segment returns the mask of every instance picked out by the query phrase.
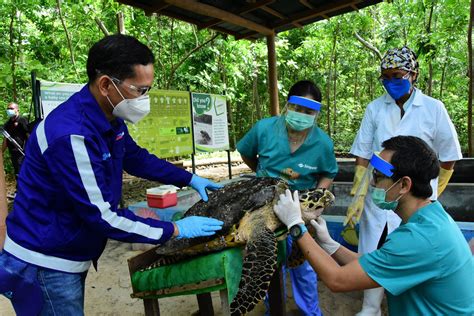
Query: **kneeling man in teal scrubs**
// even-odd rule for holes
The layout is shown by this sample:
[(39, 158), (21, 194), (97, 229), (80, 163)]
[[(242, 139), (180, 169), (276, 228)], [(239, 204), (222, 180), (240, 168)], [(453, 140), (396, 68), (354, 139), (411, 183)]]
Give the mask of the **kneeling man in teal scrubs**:
[(280, 200), (274, 208), (276, 214), (287, 226), (291, 235), (323, 282), (334, 292), (341, 292), (382, 287), (386, 290), (390, 315), (474, 315), (474, 260), (468, 245), (456, 223), (445, 211), (439, 202), (430, 200), (431, 192), (430, 180), (438, 177), (439, 163), (436, 155), (422, 139), (411, 136), (398, 136), (384, 141), (382, 153), (373, 155), (368, 169), (370, 182), (369, 191), (374, 202), (382, 209), (391, 209), (403, 219), (400, 227), (390, 234), (382, 247), (370, 253), (360, 256), (334, 241), (330, 236), (323, 217), (311, 222), (316, 231), (314, 240), (308, 232), (302, 220), (297, 190), (280, 196)]

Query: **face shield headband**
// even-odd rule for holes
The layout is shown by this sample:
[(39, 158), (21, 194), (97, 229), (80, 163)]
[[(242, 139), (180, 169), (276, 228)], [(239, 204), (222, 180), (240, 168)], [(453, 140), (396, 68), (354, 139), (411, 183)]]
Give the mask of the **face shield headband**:
[(388, 177), (392, 177), (393, 173), (394, 166), (392, 165), (388, 162), (384, 160), (376, 153), (375, 152), (370, 160), (370, 165), (374, 167), (373, 168), (377, 170), (383, 174)]
[(320, 111), (321, 107), (321, 103), (317, 101), (303, 97), (299, 96), (290, 96), (289, 100), (288, 98), (288, 103), (294, 104), (306, 107), (312, 110), (319, 111)]

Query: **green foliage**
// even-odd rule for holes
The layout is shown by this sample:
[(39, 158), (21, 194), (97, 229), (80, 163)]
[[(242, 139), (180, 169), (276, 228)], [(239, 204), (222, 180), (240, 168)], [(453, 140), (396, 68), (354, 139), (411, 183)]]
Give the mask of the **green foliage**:
[[(155, 86), (162, 89), (190, 90), (211, 93), (225, 93), (230, 101), (233, 125), (230, 129), (230, 139), (240, 139), (258, 119), (269, 115), (268, 105), (266, 44), (264, 39), (255, 41), (235, 40), (229, 36), (220, 35), (203, 47), (196, 49), (215, 35), (213, 31), (199, 30), (193, 25), (163, 16), (146, 16), (143, 11), (108, 0), (60, 1), (61, 9), (73, 47), (68, 47), (66, 34), (58, 14), (57, 1), (8, 0), (0, 8), (4, 22), (0, 26), (0, 98), (6, 103), (15, 97), (24, 113), (28, 110), (31, 98), (30, 72), (35, 69), (39, 78), (54, 81), (86, 83), (87, 79), (85, 68), (89, 46), (104, 36), (95, 20), (100, 20), (111, 34), (116, 32), (116, 13), (124, 13), (126, 33), (138, 38), (152, 48), (157, 60), (155, 67)], [(276, 45), (277, 52), (280, 105), (284, 106), (288, 91), (292, 84), (301, 79), (311, 79), (322, 89), (324, 107), (318, 124), (332, 135), (337, 151), (348, 151), (358, 129), (366, 105), (384, 92), (377, 79), (379, 75), (379, 59), (353, 36), (355, 32), (383, 53), (389, 48), (407, 45), (418, 53), (421, 67), (417, 85), (426, 92), (430, 84), (430, 62), (431, 66), (431, 94), (445, 103), (459, 135), (463, 151), (467, 150), (467, 31), (469, 8), (469, 0), (395, 0), (390, 3), (385, 2), (351, 13), (278, 34)], [(0, 119), (5, 120), (5, 113), (0, 108)], [(74, 56), (75, 64), (71, 63), (71, 50)], [(433, 10), (431, 23), (429, 17), (432, 6)], [(193, 53), (186, 57), (194, 49)]]

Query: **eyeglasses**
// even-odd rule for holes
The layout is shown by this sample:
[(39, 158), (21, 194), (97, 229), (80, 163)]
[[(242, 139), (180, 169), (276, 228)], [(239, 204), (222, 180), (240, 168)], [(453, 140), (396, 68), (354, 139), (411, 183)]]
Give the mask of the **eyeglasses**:
[(124, 83), (123, 81), (114, 77), (110, 76), (111, 79), (118, 84), (122, 84), (134, 91), (140, 96), (146, 95), (149, 92), (152, 87), (151, 86), (147, 87), (148, 86), (142, 87), (137, 87), (133, 85)]
[(374, 183), (378, 183), (380, 181), (384, 179), (391, 179), (391, 178), (382, 173), (375, 169), (374, 169), (372, 173), (373, 177)]
[(398, 73), (393, 75), (394, 76), (388, 76), (380, 75), (378, 79), (382, 84), (384, 80), (398, 80), (409, 79), (410, 75), (411, 77), (411, 72), (408, 72), (404, 75)]

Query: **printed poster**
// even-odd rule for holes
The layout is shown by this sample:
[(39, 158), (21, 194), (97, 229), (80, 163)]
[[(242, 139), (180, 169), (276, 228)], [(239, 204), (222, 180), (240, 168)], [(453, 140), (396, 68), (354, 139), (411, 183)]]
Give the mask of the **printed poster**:
[(193, 153), (193, 144), (191, 118), (190, 94), (186, 91), (180, 91), (151, 89), (149, 93), (150, 97), (150, 113), (144, 118), (136, 124), (127, 124), (130, 133), (132, 137), (141, 147), (145, 148), (150, 152), (161, 158), (166, 158), (191, 154)]
[(44, 118), (54, 109), (69, 98), (73, 94), (81, 90), (84, 84), (61, 83), (45, 81), (40, 81), (41, 100), (41, 104)]
[(194, 139), (196, 151), (207, 152), (220, 151), (229, 150), (229, 141), (227, 115), (227, 108), (225, 96), (219, 95), (199, 93), (192, 93), (193, 124), (194, 130)]

